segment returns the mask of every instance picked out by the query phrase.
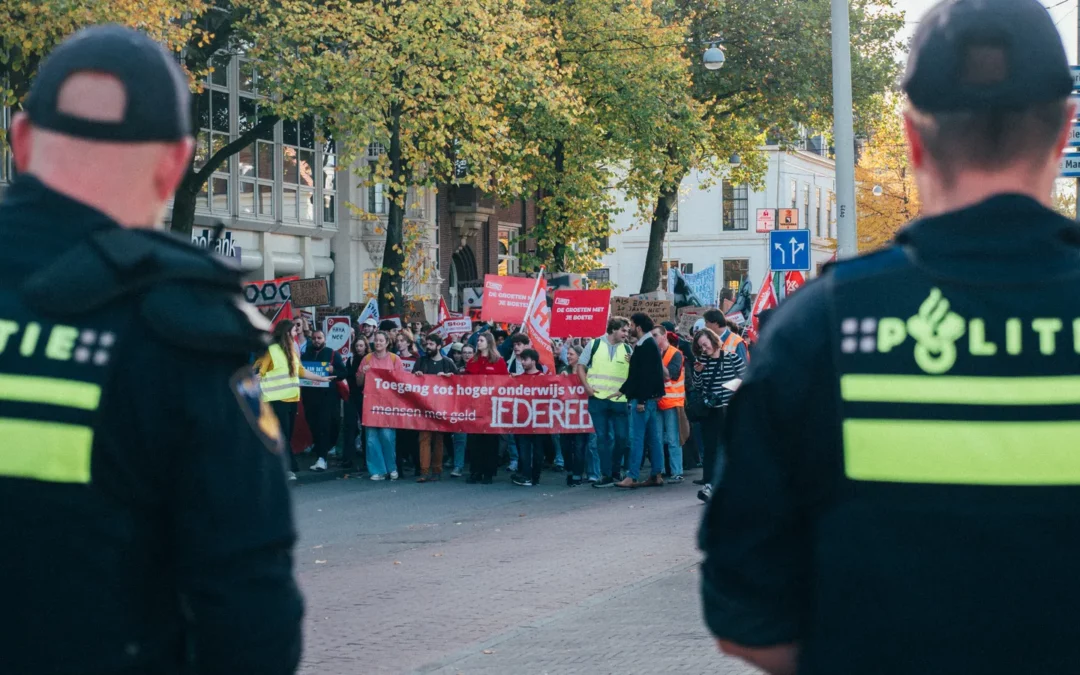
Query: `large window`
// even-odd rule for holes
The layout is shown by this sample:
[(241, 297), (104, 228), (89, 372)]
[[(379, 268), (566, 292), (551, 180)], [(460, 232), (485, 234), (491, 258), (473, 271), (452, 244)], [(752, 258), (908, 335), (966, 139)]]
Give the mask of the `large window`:
[(517, 274), (519, 270), (518, 245), (517, 239), (519, 229), (507, 226), (500, 226), (498, 236), (498, 274), (502, 276), (507, 276)]
[(723, 266), (723, 287), (729, 289), (733, 292), (737, 292), (742, 282), (749, 274), (749, 259), (725, 259), (722, 264)]
[(679, 222), (678, 203), (676, 202), (669, 213), (667, 231), (677, 233), (679, 230)]
[(831, 238), (835, 238), (835, 233), (834, 220), (833, 216), (834, 212), (835, 197), (832, 191), (827, 192), (826, 211), (826, 218), (827, 236)]
[[(242, 150), (237, 157), (239, 168), (239, 214), (250, 217), (274, 218), (275, 158), (274, 127), (270, 127), (259, 134), (256, 141)], [(263, 97), (260, 93), (259, 75), (254, 63), (241, 58), (238, 62), (239, 69), (238, 122), (237, 133), (247, 133), (258, 123)]]
[(674, 291), (668, 288), (668, 272), (671, 268), (680, 269), (680, 264), (678, 260), (663, 260), (661, 264), (660, 273), (660, 282), (661, 290), (668, 291)]
[(816, 222), (816, 236), (820, 237), (824, 236), (822, 228), (822, 192), (820, 187), (815, 187), (815, 200)]
[(315, 122), (310, 116), (297, 122), (284, 122), (282, 128), (282, 182), (283, 186), (282, 207), (282, 220), (297, 220), (310, 223), (315, 221), (315, 182), (319, 171), (316, 167), (315, 156)]
[[(14, 176), (14, 165), (11, 153), (6, 143), (0, 142), (0, 183), (11, 182)], [(11, 110), (6, 107), (0, 107), (0, 133), (5, 134), (9, 128), (12, 114)]]
[[(368, 186), (367, 195), (367, 212), (371, 214), (384, 215), (388, 213), (386, 196), (383, 184), (379, 183), (373, 183)], [(385, 149), (380, 143), (374, 142), (368, 145), (367, 156), (367, 161), (370, 171), (369, 176), (373, 175), (374, 169), (374, 165), (379, 161), (379, 157), (385, 153)]]
[[(231, 97), (229, 83), (229, 67), (231, 56), (222, 53), (211, 60), (212, 71), (206, 76), (204, 91), (199, 95), (197, 113), (199, 125), (194, 165), (195, 170), (201, 170), (212, 155), (229, 143), (232, 124)], [(231, 178), (231, 157), (215, 169), (207, 183), (201, 186), (197, 204), (217, 214), (231, 214), (230, 198)]]
[(748, 187), (744, 185), (735, 185), (727, 181), (723, 181), (722, 192), (723, 230), (728, 231), (748, 230)]
[(791, 209), (798, 209), (797, 198), (797, 181), (793, 179), (790, 182), (790, 195)]
[(811, 201), (810, 200), (810, 189), (809, 185), (805, 184), (803, 186), (803, 199), (804, 209), (803, 220), (805, 229), (811, 229), (810, 208)]

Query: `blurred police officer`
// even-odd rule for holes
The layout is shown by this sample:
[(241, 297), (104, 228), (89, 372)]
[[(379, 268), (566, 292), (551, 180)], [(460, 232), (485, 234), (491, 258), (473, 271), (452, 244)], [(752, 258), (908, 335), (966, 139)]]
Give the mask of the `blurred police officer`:
[(239, 296), (239, 274), (185, 243), (155, 231), (192, 155), (187, 79), (168, 53), (141, 33), (114, 26), (87, 29), (66, 40), (41, 66), (22, 112), (15, 116), (10, 138), (19, 175), (0, 204), (0, 556), (4, 580), (4, 627), (0, 634), (0, 670), (5, 673), (204, 674), (292, 674), (299, 659), (302, 603), (293, 579), (291, 553), (295, 535), (274, 420), (260, 405), (258, 388), (246, 366), (250, 352), (264, 348), (265, 332), (253, 322)]
[(918, 24), (904, 81), (906, 134), (924, 213), (886, 250), (838, 265), (778, 308), (729, 414), (728, 467), (702, 526), (703, 593), (707, 622), (723, 649), (773, 672), (822, 675), (1070, 673), (1080, 668), (1080, 574), (1080, 305), (1080, 227), (1050, 209), (1052, 190), (1073, 114), (1069, 66), (1053, 21), (1037, 0), (952, 0), (937, 6)]

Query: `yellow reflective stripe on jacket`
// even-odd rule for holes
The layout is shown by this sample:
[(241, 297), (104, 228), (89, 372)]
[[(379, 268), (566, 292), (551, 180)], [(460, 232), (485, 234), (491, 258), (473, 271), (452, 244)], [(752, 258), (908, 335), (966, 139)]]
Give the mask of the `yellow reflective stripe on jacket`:
[(846, 419), (843, 424), (846, 475), (854, 480), (914, 483), (1033, 486), (1040, 485), (1080, 485), (1080, 421), (1032, 421), (1010, 422), (868, 419)]
[(844, 401), (860, 402), (950, 404), (983, 405), (1065, 405), (1080, 404), (1080, 376), (1026, 377), (975, 377), (955, 376), (847, 374), (841, 377), (841, 391)]
[(79, 381), (27, 375), (0, 374), (0, 400), (5, 401), (51, 405), (88, 410), (95, 410), (100, 405), (101, 387), (95, 384)]
[(289, 359), (280, 345), (274, 344), (269, 347), (268, 351), (272, 361), (272, 366), (260, 380), (260, 386), (263, 400), (268, 402), (273, 401), (295, 400), (300, 397), (299, 374), (299, 365), (297, 361), (295, 373), (289, 374)]
[(91, 456), (94, 434), (92, 428), (61, 423), (5, 418), (0, 418), (0, 464), (0, 476), (63, 483), (87, 484), (91, 481)]

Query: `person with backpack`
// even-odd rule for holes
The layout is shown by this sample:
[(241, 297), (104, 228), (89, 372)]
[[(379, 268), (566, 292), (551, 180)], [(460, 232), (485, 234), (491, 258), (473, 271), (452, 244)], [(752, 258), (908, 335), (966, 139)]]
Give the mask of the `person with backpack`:
[(608, 319), (606, 336), (592, 340), (580, 357), (576, 372), (589, 396), (588, 407), (596, 432), (602, 477), (593, 486), (599, 488), (612, 487), (620, 479), (629, 437), (629, 418), (627, 398), (619, 391), (629, 376), (631, 349), (627, 343), (630, 322), (626, 318), (614, 316)]

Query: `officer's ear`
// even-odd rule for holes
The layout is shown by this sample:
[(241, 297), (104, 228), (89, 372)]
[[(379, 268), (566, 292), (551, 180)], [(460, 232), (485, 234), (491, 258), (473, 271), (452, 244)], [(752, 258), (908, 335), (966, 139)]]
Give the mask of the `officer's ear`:
[(160, 199), (164, 202), (171, 198), (175, 192), (189, 167), (194, 148), (194, 139), (187, 137), (181, 141), (165, 144), (155, 169), (154, 180), (155, 191)]
[(31, 155), (33, 128), (28, 116), (25, 112), (19, 112), (14, 115), (8, 137), (8, 141), (11, 147), (16, 169), (20, 173), (28, 172)]
[(913, 168), (918, 169), (924, 168), (926, 159), (926, 152), (925, 145), (921, 137), (917, 126), (912, 119), (909, 113), (905, 112), (903, 116), (904, 118), (904, 129), (907, 142), (909, 160)]

